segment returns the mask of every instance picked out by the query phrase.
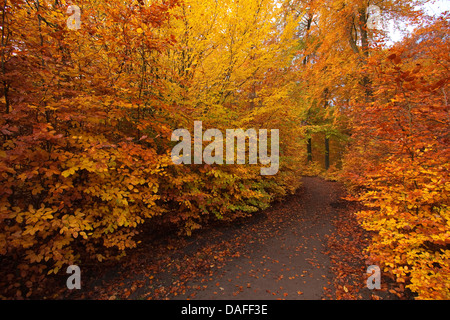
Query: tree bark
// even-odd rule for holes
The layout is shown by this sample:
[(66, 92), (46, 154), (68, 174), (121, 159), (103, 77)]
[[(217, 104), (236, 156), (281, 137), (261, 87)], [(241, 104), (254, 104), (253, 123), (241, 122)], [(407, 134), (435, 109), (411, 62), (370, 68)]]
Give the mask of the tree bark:
[(312, 162), (312, 138), (308, 138), (307, 143), (307, 157), (308, 163)]
[(330, 151), (329, 144), (329, 137), (325, 136), (325, 169), (328, 170), (330, 166), (330, 160), (329, 155)]

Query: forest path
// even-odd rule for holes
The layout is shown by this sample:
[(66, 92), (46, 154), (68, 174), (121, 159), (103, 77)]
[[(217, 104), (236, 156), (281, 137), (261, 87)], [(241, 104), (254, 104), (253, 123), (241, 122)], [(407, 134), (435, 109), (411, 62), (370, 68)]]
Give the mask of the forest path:
[(368, 299), (371, 293), (364, 286), (364, 258), (362, 254), (362, 236), (352, 215), (355, 210), (354, 204), (341, 199), (345, 194), (345, 189), (340, 183), (328, 181), (317, 177), (302, 177), (302, 186), (296, 193), (243, 221), (210, 227), (195, 233), (191, 237), (163, 236), (152, 242), (144, 238), (139, 247), (131, 252), (120, 262), (109, 267), (103, 266), (101, 273), (85, 273), (84, 289), (68, 298), (101, 299), (182, 299), (233, 300), (250, 299), (258, 300), (281, 299)]
[[(323, 299), (327, 293), (330, 299), (329, 290), (333, 275), (331, 271), (330, 257), (326, 254), (327, 248), (327, 236), (332, 234), (334, 227), (332, 222), (336, 212), (332, 205), (337, 203), (342, 193), (338, 184), (318, 178), (304, 177), (302, 188), (294, 195), (288, 198), (283, 202), (275, 204), (265, 212), (266, 218), (251, 226), (241, 226), (241, 232), (235, 242), (242, 243), (239, 255), (226, 263), (212, 281), (208, 281), (206, 289), (203, 282), (193, 281), (189, 284), (191, 288), (202, 288), (196, 294), (195, 299), (310, 299)], [(189, 297), (190, 292), (186, 292), (181, 298)]]

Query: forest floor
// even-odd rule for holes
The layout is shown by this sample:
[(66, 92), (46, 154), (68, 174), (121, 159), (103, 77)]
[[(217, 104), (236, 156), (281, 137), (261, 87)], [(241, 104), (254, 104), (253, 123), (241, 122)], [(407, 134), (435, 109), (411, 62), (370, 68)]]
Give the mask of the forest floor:
[(370, 236), (359, 227), (354, 214), (360, 208), (360, 204), (343, 200), (345, 193), (342, 184), (315, 177), (303, 177), (303, 185), (296, 193), (269, 208), (241, 222), (207, 228), (188, 237), (166, 235), (150, 242), (143, 241), (139, 247), (127, 254), (120, 263), (105, 265), (96, 270), (82, 270), (82, 290), (67, 291), (58, 298), (75, 299), (215, 299), (237, 300), (302, 299), (397, 299), (396, 295), (387, 291), (387, 284), (383, 284), (382, 290), (373, 291), (366, 288), (367, 266), (363, 252)]

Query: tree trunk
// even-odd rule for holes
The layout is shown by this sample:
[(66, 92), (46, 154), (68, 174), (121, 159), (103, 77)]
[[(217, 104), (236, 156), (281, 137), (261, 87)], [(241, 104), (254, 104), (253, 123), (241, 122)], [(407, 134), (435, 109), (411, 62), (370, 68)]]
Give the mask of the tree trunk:
[(312, 162), (312, 138), (308, 138), (307, 143), (307, 157), (308, 163)]
[[(311, 163), (312, 161), (312, 139), (310, 136), (307, 141), (307, 159), (308, 163)], [(313, 16), (311, 14), (307, 19), (307, 26), (306, 31), (309, 32), (311, 28)], [(303, 60), (303, 64), (305, 67), (308, 62), (308, 55), (306, 55)]]
[[(328, 170), (329, 168), (329, 138), (325, 133), (325, 169)], [(324, 91), (324, 97), (325, 101), (324, 103), (324, 107), (326, 110), (329, 106), (329, 102), (328, 100), (329, 96), (329, 92), (328, 88), (325, 88)]]
[(330, 152), (329, 145), (329, 138), (327, 137), (325, 137), (325, 169), (328, 170), (330, 165), (329, 150)]

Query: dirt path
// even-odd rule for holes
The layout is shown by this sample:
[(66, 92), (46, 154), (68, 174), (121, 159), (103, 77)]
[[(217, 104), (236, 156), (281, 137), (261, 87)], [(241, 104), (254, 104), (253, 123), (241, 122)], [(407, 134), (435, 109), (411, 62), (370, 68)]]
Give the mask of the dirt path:
[(336, 237), (336, 228), (333, 222), (343, 212), (341, 198), (344, 194), (340, 183), (326, 181), (320, 178), (303, 177), (303, 186), (297, 193), (246, 221), (215, 228), (209, 228), (189, 238), (168, 237), (156, 244), (143, 244), (136, 250), (119, 266), (110, 270), (100, 278), (96, 274), (86, 281), (87, 290), (80, 292), (81, 296), (71, 298), (104, 299), (254, 299), (260, 300), (277, 299), (336, 299), (335, 275), (332, 271), (332, 257), (329, 253), (328, 240), (330, 236)]
[[(188, 284), (193, 288), (200, 287), (204, 289), (197, 292), (194, 299), (321, 299), (327, 297), (332, 298), (329, 293), (332, 275), (330, 268), (330, 258), (325, 254), (326, 248), (326, 235), (333, 232), (332, 218), (335, 213), (332, 204), (337, 202), (341, 193), (336, 183), (328, 182), (318, 178), (305, 177), (303, 181), (303, 187), (296, 195), (289, 198), (283, 203), (274, 205), (266, 214), (268, 220), (264, 220), (249, 228), (250, 236), (246, 244), (242, 246), (241, 255), (226, 263), (221, 272), (203, 288), (205, 284), (193, 281)], [(181, 298), (187, 298), (190, 292), (186, 292)], [(246, 233), (246, 226), (242, 226), (242, 232)]]

